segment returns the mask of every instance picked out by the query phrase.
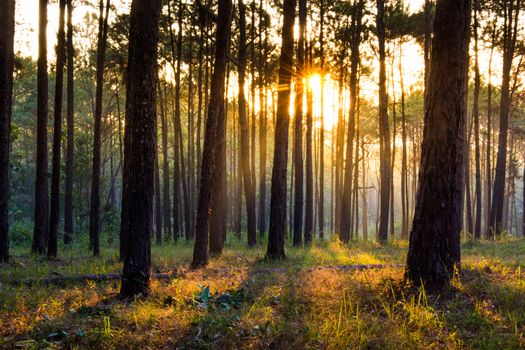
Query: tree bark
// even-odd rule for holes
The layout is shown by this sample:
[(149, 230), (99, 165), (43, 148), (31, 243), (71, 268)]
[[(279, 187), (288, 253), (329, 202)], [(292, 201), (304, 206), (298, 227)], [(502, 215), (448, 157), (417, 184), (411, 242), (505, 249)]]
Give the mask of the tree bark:
[(380, 142), (380, 179), (381, 183), (380, 204), (380, 218), (378, 236), (379, 242), (385, 242), (388, 238), (389, 211), (391, 167), (390, 166), (391, 158), (388, 113), (388, 97), (386, 87), (386, 66), (385, 61), (386, 57), (385, 44), (384, 1), (385, 0), (377, 0), (377, 16), (376, 18), (379, 53), (379, 120), (380, 128), (379, 132)]
[(48, 247), (47, 252), (48, 257), (57, 257), (58, 230), (60, 207), (60, 169), (62, 126), (62, 108), (63, 82), (65, 59), (65, 20), (66, 0), (60, 0), (59, 5), (59, 24), (57, 38), (56, 55), (57, 53), (55, 91), (54, 104), (54, 121), (52, 159), (52, 175), (51, 192)]
[(162, 199), (163, 203), (162, 206), (163, 220), (164, 234), (166, 239), (169, 239), (172, 231), (171, 218), (170, 183), (169, 166), (168, 143), (168, 126), (166, 112), (167, 112), (166, 101), (165, 86), (163, 90), (159, 84), (159, 102), (161, 110), (161, 116), (160, 114), (161, 122), (162, 148), (163, 161), (162, 166), (163, 169), (162, 174), (163, 178), (162, 183)]
[(74, 55), (72, 18), (73, 12), (72, 0), (67, 0), (67, 39), (66, 43), (67, 47), (67, 130), (66, 159), (65, 189), (64, 208), (64, 244), (68, 244), (72, 242), (73, 226), (73, 181), (74, 159)]
[(47, 179), (48, 165), (48, 143), (47, 136), (48, 104), (48, 83), (47, 60), (47, 0), (39, 0), (39, 50), (37, 68), (37, 138), (36, 167), (35, 211), (34, 220), (34, 233), (32, 245), (32, 251), (41, 255), (45, 253), (46, 249), (48, 221), (48, 183)]
[(482, 237), (481, 236), (482, 199), (480, 155), (479, 126), (479, 105), (480, 77), (478, 45), (478, 0), (474, 0), (474, 26), (473, 30), (474, 32), (474, 48), (475, 52), (474, 75), (474, 96), (473, 107), (474, 129), (475, 153), (475, 211), (474, 237), (478, 238)]
[(272, 174), (269, 235), (268, 246), (266, 255), (272, 259), (285, 259), (284, 242), (286, 227), (286, 182), (288, 151), (288, 139), (289, 117), (288, 109), (290, 102), (291, 83), (293, 64), (294, 44), (294, 35), (293, 30), (295, 18), (295, 12), (296, 0), (284, 0), (283, 4), (284, 14), (282, 33), (282, 43), (279, 61), (279, 86), (277, 104), (277, 110), (275, 132), (275, 137), (274, 156)]
[(423, 284), (430, 291), (437, 290), (447, 285), (460, 264), (460, 233), (462, 216), (461, 209), (465, 137), (468, 61), (468, 47), (470, 12), (470, 0), (437, 0), (430, 73), (425, 110), (425, 122), (416, 206), (407, 259), (406, 276), (411, 282), (417, 285)]
[(503, 62), (502, 79), (500, 103), (500, 116), (499, 128), (498, 149), (496, 161), (496, 167), (492, 199), (491, 216), (491, 229), (488, 236), (499, 235), (503, 229), (503, 211), (505, 192), (505, 176), (507, 152), (507, 142), (509, 118), (509, 113), (511, 100), (510, 91), (510, 76), (516, 43), (516, 39), (518, 28), (518, 23), (521, 0), (511, 0), (504, 3), (505, 9), (505, 22), (503, 30)]
[(154, 168), (156, 148), (156, 119), (157, 53), (158, 25), (161, 8), (161, 0), (133, 0), (131, 7), (127, 77), (127, 84), (125, 136), (125, 153), (123, 177), (123, 190), (121, 224), (121, 235), (126, 239), (124, 262), (120, 295), (125, 298), (141, 294), (146, 296), (149, 292), (149, 287), (151, 256), (151, 236), (153, 217), (153, 202)]
[(9, 208), (8, 204), (9, 194), (9, 165), (10, 147), (11, 119), (13, 96), (14, 43), (15, 21), (15, 0), (8, 0), (0, 2), (0, 11), (3, 15), (3, 19), (0, 22), (0, 182), (2, 185), (0, 191), (0, 263), (9, 261)]
[(231, 27), (231, 19), (232, 5), (231, 0), (219, 0), (219, 7), (216, 40), (215, 60), (214, 69), (211, 83), (210, 98), (206, 125), (201, 168), (201, 178), (197, 216), (195, 231), (195, 239), (192, 266), (195, 268), (207, 265), (208, 259), (208, 244), (209, 218), (212, 195), (212, 187), (214, 168), (214, 161), (217, 144), (217, 134), (220, 116), (221, 106), (224, 102), (225, 75), (229, 43)]
[(106, 1), (105, 16), (104, 13), (104, 1), (100, 0), (99, 23), (99, 29), (97, 51), (96, 86), (96, 99), (95, 104), (94, 127), (93, 160), (91, 186), (90, 221), (89, 227), (90, 237), (90, 247), (92, 248), (94, 257), (100, 255), (99, 239), (100, 231), (100, 183), (101, 161), (101, 135), (102, 113), (102, 105), (104, 78), (104, 66), (108, 27), (108, 19), (110, 4), (110, 0)]

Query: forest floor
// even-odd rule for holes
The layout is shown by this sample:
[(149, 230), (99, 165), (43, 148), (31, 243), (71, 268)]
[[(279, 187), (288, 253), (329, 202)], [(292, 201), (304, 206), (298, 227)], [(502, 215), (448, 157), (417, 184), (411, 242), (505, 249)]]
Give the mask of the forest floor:
[[(407, 247), (406, 242), (393, 242), (383, 246), (373, 243), (351, 243), (348, 247), (334, 241), (316, 242), (310, 247), (302, 249), (287, 248), (288, 260), (280, 262), (264, 261), (264, 245), (249, 249), (233, 238), (226, 246), (223, 257), (212, 259), (207, 269), (193, 271), (188, 269), (193, 247), (185, 243), (153, 246), (153, 272), (176, 272), (176, 278), (151, 281), (151, 296), (130, 301), (118, 300), (119, 281), (68, 282), (60, 285), (37, 283), (30, 285), (18, 284), (14, 281), (41, 280), (49, 277), (118, 272), (121, 268), (116, 247), (103, 249), (101, 258), (93, 258), (80, 246), (62, 248), (60, 260), (50, 261), (27, 254), (27, 249), (13, 249), (13, 263), (0, 266), (0, 348), (191, 349), (417, 349), (525, 349), (525, 278), (521, 271), (525, 266), (525, 239), (507, 239), (497, 242), (467, 240), (462, 245), (462, 273), (450, 289), (439, 295), (429, 295), (422, 289), (411, 288), (403, 283), (403, 268)], [(349, 265), (384, 264), (379, 268), (353, 269)]]

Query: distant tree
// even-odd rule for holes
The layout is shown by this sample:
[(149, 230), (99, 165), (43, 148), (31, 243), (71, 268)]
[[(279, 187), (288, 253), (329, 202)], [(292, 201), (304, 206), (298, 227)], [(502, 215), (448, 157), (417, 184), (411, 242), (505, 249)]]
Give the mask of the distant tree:
[(66, 55), (65, 48), (65, 22), (66, 0), (60, 0), (59, 5), (59, 24), (57, 38), (56, 55), (57, 53), (55, 91), (53, 143), (52, 176), (50, 207), (49, 234), (47, 255), (50, 257), (57, 257), (57, 250), (58, 232), (60, 205), (60, 172), (61, 164), (60, 160), (61, 156), (62, 120), (62, 104), (64, 68)]
[(153, 194), (156, 145), (156, 107), (158, 22), (160, 16), (161, 0), (133, 0), (131, 7), (127, 77), (125, 140), (121, 226), (121, 237), (125, 238), (124, 262), (120, 295), (125, 298), (140, 294), (145, 295), (149, 294), (149, 285), (151, 258), (151, 236), (153, 220)]
[(36, 180), (34, 218), (34, 233), (32, 245), (32, 251), (40, 254), (44, 254), (46, 250), (48, 227), (48, 183), (47, 179), (48, 163), (47, 125), (48, 115), (48, 83), (47, 60), (47, 0), (39, 0), (39, 18), (38, 47), (39, 45), (37, 80), (37, 140), (36, 171)]
[(283, 4), (284, 14), (282, 33), (282, 39), (281, 52), (279, 62), (279, 86), (277, 102), (277, 111), (275, 129), (275, 138), (274, 155), (271, 188), (270, 221), (268, 246), (266, 255), (272, 259), (281, 259), (285, 258), (284, 241), (286, 226), (286, 183), (288, 144), (289, 114), (288, 109), (290, 102), (291, 82), (293, 67), (294, 39), (293, 26), (294, 28), (296, 0), (284, 0)]
[(434, 27), (435, 32), (432, 44), (431, 66), (425, 111), (425, 122), (416, 206), (407, 259), (406, 276), (411, 282), (417, 285), (423, 284), (430, 290), (436, 290), (446, 286), (460, 263), (460, 235), (462, 216), (461, 210), (463, 183), (463, 170), (465, 139), (468, 57), (468, 41), (470, 30), (470, 0), (437, 0)]
[(225, 76), (227, 59), (231, 28), (231, 19), (232, 5), (231, 0), (220, 0), (217, 21), (217, 27), (214, 72), (211, 81), (210, 98), (205, 133), (204, 143), (201, 167), (201, 180), (195, 232), (195, 239), (192, 266), (195, 268), (207, 265), (208, 259), (208, 245), (209, 215), (212, 197), (212, 187), (214, 167), (214, 160), (216, 148), (216, 137), (218, 130), (221, 106), (224, 102)]
[(9, 209), (8, 205), (9, 191), (9, 165), (10, 147), (11, 119), (13, 95), (14, 43), (15, 21), (15, 0), (7, 0), (0, 3), (0, 10), (3, 18), (0, 22), (0, 182), (2, 185), (0, 191), (0, 263), (9, 261)]

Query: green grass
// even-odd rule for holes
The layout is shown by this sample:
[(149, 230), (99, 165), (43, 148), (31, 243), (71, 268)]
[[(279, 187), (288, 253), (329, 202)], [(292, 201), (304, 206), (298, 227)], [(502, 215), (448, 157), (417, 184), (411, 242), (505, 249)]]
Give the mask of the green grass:
[(9, 281), (30, 278), (43, 278), (56, 274), (69, 275), (118, 272), (121, 268), (116, 247), (104, 247), (101, 258), (92, 258), (81, 245), (60, 249), (60, 260), (50, 261), (30, 255), (25, 247), (13, 249), (14, 263), (0, 266), (0, 347), (50, 348), (131, 348), (230, 349), (244, 348), (305, 349), (520, 349), (525, 347), (525, 255), (525, 241), (511, 238), (496, 242), (470, 240), (463, 243), (462, 276), (453, 282), (453, 287), (439, 295), (427, 295), (424, 290), (411, 288), (403, 283), (403, 268), (394, 267), (357, 271), (332, 269), (327, 266), (362, 264), (402, 264), (405, 260), (407, 244), (401, 241), (383, 245), (361, 242), (345, 246), (336, 241), (316, 242), (310, 247), (301, 249), (287, 248), (288, 260), (277, 262), (264, 260), (265, 245), (249, 249), (233, 237), (226, 246), (223, 256), (211, 260), (208, 268), (195, 271), (188, 270), (193, 248), (184, 242), (153, 247), (153, 272), (182, 271), (181, 277), (167, 281), (152, 281), (150, 297), (129, 302), (117, 300), (119, 282), (69, 284), (65, 286), (13, 286)]

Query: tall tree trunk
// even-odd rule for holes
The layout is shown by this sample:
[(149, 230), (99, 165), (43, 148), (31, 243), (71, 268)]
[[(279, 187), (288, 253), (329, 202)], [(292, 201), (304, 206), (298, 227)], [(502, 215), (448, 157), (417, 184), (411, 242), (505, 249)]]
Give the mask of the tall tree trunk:
[(505, 18), (503, 32), (503, 62), (502, 79), (500, 103), (500, 114), (498, 146), (494, 184), (492, 199), (491, 216), (491, 227), (490, 236), (499, 235), (503, 227), (503, 211), (505, 191), (505, 175), (507, 152), (507, 141), (509, 118), (509, 112), (511, 100), (510, 91), (510, 73), (514, 56), (518, 26), (519, 12), (521, 8), (521, 0), (509, 0), (504, 3), (505, 9)]
[(468, 47), (470, 11), (470, 0), (437, 0), (436, 13), (429, 82), (425, 110), (425, 123), (416, 207), (407, 259), (406, 276), (411, 282), (417, 285), (423, 284), (430, 291), (439, 289), (446, 286), (460, 263), (460, 233), (462, 216), (461, 209), (465, 137), (468, 61)]
[(134, 296), (139, 294), (147, 295), (149, 291), (149, 283), (151, 260), (151, 236), (153, 216), (153, 205), (154, 167), (156, 148), (156, 122), (157, 50), (158, 28), (161, 6), (161, 0), (133, 0), (131, 7), (127, 78), (127, 84), (125, 136), (125, 155), (123, 173), (123, 190), (121, 224), (121, 236), (126, 238), (124, 262), (120, 295), (124, 297)]
[(294, 165), (294, 204), (293, 245), (297, 247), (302, 245), (303, 216), (304, 196), (304, 174), (303, 151), (303, 115), (304, 89), (303, 79), (306, 68), (305, 61), (305, 42), (307, 9), (306, 8), (306, 0), (299, 0), (299, 23), (296, 72), (295, 77), (295, 108), (294, 131), (294, 145), (293, 149), (294, 155), (293, 161)]
[(269, 235), (268, 246), (266, 255), (272, 259), (285, 259), (284, 242), (286, 227), (286, 180), (288, 152), (288, 139), (289, 117), (288, 109), (290, 102), (291, 82), (293, 65), (294, 43), (294, 35), (293, 30), (295, 18), (295, 12), (296, 0), (284, 0), (283, 4), (284, 14), (282, 33), (282, 43), (279, 64), (279, 86), (277, 104), (277, 110), (275, 130), (275, 137), (274, 156), (272, 173)]
[(208, 259), (208, 247), (209, 215), (211, 204), (215, 154), (217, 147), (217, 140), (218, 128), (221, 124), (219, 119), (221, 118), (220, 111), (224, 102), (225, 75), (229, 43), (231, 27), (231, 19), (232, 5), (231, 0), (220, 0), (219, 3), (214, 70), (211, 82), (210, 98), (206, 125), (202, 159), (201, 178), (195, 233), (195, 239), (192, 265), (194, 268), (207, 265)]
[(406, 125), (405, 102), (405, 97), (403, 73), (402, 45), (400, 45), (400, 53), (399, 68), (400, 78), (401, 100), (401, 116), (402, 150), (401, 179), (401, 190), (402, 212), (402, 218), (401, 239), (408, 239), (408, 187), (407, 164), (407, 134)]
[(319, 53), (320, 57), (321, 85), (320, 104), (321, 113), (320, 118), (321, 123), (319, 133), (319, 199), (318, 204), (319, 226), (319, 238), (321, 241), (324, 237), (324, 169), (324, 150), (325, 146), (324, 137), (325, 128), (324, 121), (325, 116), (324, 115), (324, 0), (321, 0), (319, 5), (320, 7), (320, 33), (319, 37), (320, 51)]
[(161, 124), (162, 146), (163, 163), (162, 198), (163, 202), (162, 206), (163, 218), (164, 233), (167, 240), (171, 235), (171, 231), (172, 227), (171, 222), (171, 212), (170, 189), (169, 163), (168, 148), (168, 129), (166, 113), (167, 113), (166, 100), (166, 88), (162, 89), (159, 83), (159, 103), (161, 110)]
[(474, 73), (475, 77), (474, 84), (473, 108), (474, 128), (475, 154), (475, 211), (474, 237), (481, 238), (481, 227), (482, 205), (481, 174), (480, 157), (479, 124), (479, 101), (480, 81), (480, 77), (478, 45), (478, 0), (474, 0), (473, 7), (474, 5), (474, 44), (475, 56)]
[(48, 104), (48, 83), (47, 60), (47, 0), (39, 0), (39, 42), (37, 70), (37, 138), (36, 167), (36, 177), (34, 227), (34, 233), (32, 245), (32, 251), (41, 254), (45, 253), (46, 248), (48, 221), (48, 183), (47, 179), (48, 163), (48, 143), (47, 136)]
[[(305, 207), (304, 230), (304, 240), (305, 244), (311, 244), (313, 238), (314, 222), (314, 185), (313, 162), (313, 102), (312, 90), (309, 84), (304, 84), (307, 97), (306, 128), (306, 171), (305, 178), (306, 182), (305, 191)], [(312, 58), (310, 53), (307, 66), (305, 64), (305, 71), (312, 71)], [(307, 45), (311, 48), (311, 44)]]
[(380, 157), (380, 175), (381, 179), (380, 210), (380, 221), (379, 225), (378, 238), (381, 243), (388, 239), (389, 210), (391, 169), (390, 165), (391, 159), (388, 111), (388, 97), (386, 87), (386, 66), (385, 61), (386, 57), (385, 44), (384, 4), (384, 0), (377, 0), (377, 32), (379, 52), (379, 117)]
[(242, 179), (244, 186), (244, 190), (247, 214), (248, 232), (248, 246), (254, 246), (257, 242), (256, 232), (255, 201), (255, 184), (252, 180), (250, 161), (250, 150), (248, 125), (247, 121), (245, 96), (244, 92), (245, 88), (245, 74), (247, 57), (246, 52), (246, 26), (245, 13), (246, 7), (242, 0), (239, 0), (239, 29), (240, 33), (239, 52), (239, 63), (238, 67), (239, 79), (239, 89), (238, 98), (240, 137), (241, 145), (240, 149), (241, 155)]
[(486, 164), (485, 175), (486, 179), (485, 196), (485, 237), (491, 237), (491, 225), (490, 220), (492, 200), (491, 201), (492, 181), (492, 170), (491, 166), (492, 162), (492, 143), (491, 139), (492, 133), (492, 67), (493, 55), (495, 44), (496, 34), (495, 23), (492, 29), (492, 42), (490, 52), (488, 70), (487, 102), (487, 130), (486, 153)]
[(464, 172), (465, 180), (464, 178), (465, 206), (465, 210), (463, 210), (465, 218), (466, 224), (466, 229), (464, 226), (463, 230), (472, 233), (473, 231), (472, 203), (471, 192), (471, 188), (470, 155), (471, 151), (470, 144), (472, 133), (472, 126), (471, 119), (467, 115), (467, 141), (465, 149), (464, 147), (465, 152), (464, 163)]
[[(265, 60), (261, 65), (261, 71), (263, 75), (261, 78), (260, 89), (261, 89), (260, 96), (260, 105), (263, 110), (260, 114), (259, 121), (259, 189), (258, 228), (260, 237), (264, 236), (266, 229), (266, 170), (267, 148), (267, 133), (266, 128), (268, 127), (267, 118), (267, 106), (266, 99), (267, 95), (266, 82), (268, 68), (267, 67), (267, 62), (264, 58), (262, 48), (261, 50), (261, 61)], [(268, 36), (266, 32), (266, 26), (265, 31), (264, 47), (268, 47)]]
[(66, 159), (65, 189), (64, 208), (64, 244), (68, 244), (72, 242), (73, 226), (73, 180), (74, 158), (74, 61), (73, 30), (72, 19), (73, 11), (72, 0), (67, 0), (67, 39), (66, 43), (67, 47), (67, 130)]
[(58, 230), (60, 207), (60, 169), (62, 126), (62, 110), (63, 82), (65, 59), (65, 20), (66, 0), (60, 0), (59, 5), (59, 24), (57, 38), (56, 55), (57, 53), (55, 90), (54, 105), (54, 122), (52, 160), (52, 175), (51, 192), (48, 248), (47, 253), (48, 257), (57, 257)]
[(358, 88), (359, 47), (361, 39), (362, 13), (364, 5), (364, 1), (360, 0), (354, 9), (351, 26), (350, 61), (350, 102), (346, 149), (343, 187), (341, 203), (340, 224), (340, 228), (339, 233), (341, 241), (348, 242), (351, 238), (351, 232), (352, 224), (351, 220), (352, 212), (352, 203), (353, 163), (353, 151), (355, 131), (356, 112)]
[(0, 11), (3, 15), (3, 19), (0, 22), (0, 182), (2, 186), (0, 190), (0, 263), (9, 261), (9, 209), (8, 205), (9, 191), (9, 163), (10, 147), (11, 119), (13, 96), (14, 43), (15, 21), (15, 0), (8, 0), (0, 2)]
[(108, 25), (108, 19), (110, 4), (110, 0), (106, 1), (106, 10), (104, 16), (104, 1), (100, 0), (99, 23), (99, 29), (97, 51), (96, 86), (96, 96), (94, 122), (93, 162), (92, 170), (91, 189), (90, 218), (89, 230), (90, 234), (90, 247), (92, 248), (94, 256), (99, 256), (100, 252), (99, 244), (100, 226), (100, 182), (101, 160), (101, 135), (102, 113), (102, 105), (104, 78), (104, 65), (106, 48)]

